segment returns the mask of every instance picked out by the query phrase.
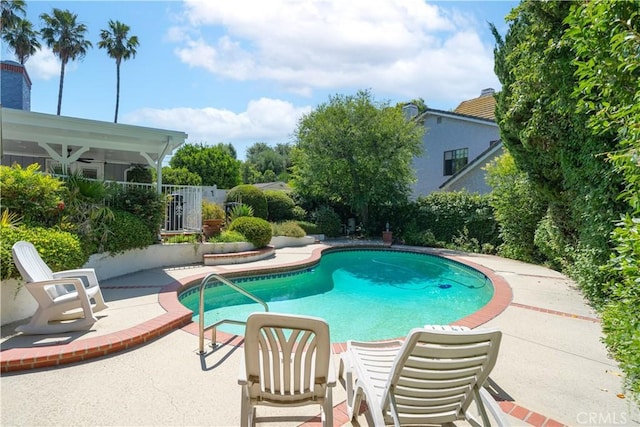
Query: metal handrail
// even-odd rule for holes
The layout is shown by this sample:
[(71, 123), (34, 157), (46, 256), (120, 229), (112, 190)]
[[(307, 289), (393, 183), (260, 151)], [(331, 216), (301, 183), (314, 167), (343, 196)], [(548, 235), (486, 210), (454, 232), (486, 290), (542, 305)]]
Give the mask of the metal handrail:
[(223, 319), (205, 328), (204, 325), (204, 295), (205, 285), (213, 278), (226, 285), (245, 296), (262, 305), (267, 313), (269, 311), (267, 303), (219, 274), (215, 273), (209, 273), (202, 281), (199, 288), (199, 354), (204, 354), (204, 333), (211, 329), (212, 331), (212, 342), (215, 346), (216, 338), (216, 330), (217, 326), (223, 323), (227, 323), (241, 325), (245, 325), (246, 322), (228, 319)]

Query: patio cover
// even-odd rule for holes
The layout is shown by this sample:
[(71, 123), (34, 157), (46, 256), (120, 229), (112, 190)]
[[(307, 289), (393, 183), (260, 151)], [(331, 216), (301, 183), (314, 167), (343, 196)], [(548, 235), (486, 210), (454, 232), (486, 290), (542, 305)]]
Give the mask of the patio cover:
[(1, 143), (0, 154), (50, 158), (60, 163), (64, 170), (72, 163), (81, 158), (90, 158), (97, 162), (103, 162), (127, 164), (147, 164), (156, 170), (158, 190), (161, 188), (161, 171), (163, 158), (185, 142), (187, 134), (183, 132), (143, 127), (40, 113), (8, 108), (0, 108), (1, 120), (0, 137)]

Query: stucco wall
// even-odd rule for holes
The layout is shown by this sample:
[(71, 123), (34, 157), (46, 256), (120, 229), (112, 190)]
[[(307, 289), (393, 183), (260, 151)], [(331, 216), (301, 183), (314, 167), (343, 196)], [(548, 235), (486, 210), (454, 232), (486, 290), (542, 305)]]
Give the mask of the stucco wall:
[[(414, 159), (413, 165), (416, 172), (417, 181), (413, 188), (413, 197), (423, 196), (435, 191), (439, 191), (439, 187), (451, 176), (444, 176), (444, 152), (457, 149), (468, 148), (468, 161), (472, 161), (490, 146), (491, 142), (499, 139), (499, 128), (494, 124), (489, 122), (485, 123), (471, 121), (463, 118), (444, 117), (436, 114), (426, 114), (425, 119), (425, 134), (423, 138), (423, 144), (424, 152), (422, 156)], [(441, 119), (439, 124), (437, 118)]]

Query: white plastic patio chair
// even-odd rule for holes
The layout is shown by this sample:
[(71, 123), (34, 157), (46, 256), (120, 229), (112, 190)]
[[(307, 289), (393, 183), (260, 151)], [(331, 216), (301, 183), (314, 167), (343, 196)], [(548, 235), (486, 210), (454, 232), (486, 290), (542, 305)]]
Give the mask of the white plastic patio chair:
[(316, 404), (321, 405), (323, 426), (333, 426), (332, 387), (336, 385), (336, 380), (330, 341), (328, 324), (322, 319), (311, 317), (272, 313), (253, 313), (247, 319), (244, 348), (244, 360), (241, 365), (238, 382), (242, 387), (241, 426), (254, 425), (256, 420), (256, 405), (281, 406), (298, 406)]
[(38, 307), (35, 313), (27, 324), (18, 326), (15, 330), (27, 334), (48, 334), (89, 329), (97, 320), (93, 313), (107, 308), (94, 270), (89, 268), (53, 272), (42, 259), (32, 243), (24, 241), (19, 241), (12, 246), (13, 261), (26, 282), (25, 286), (37, 302)]
[[(346, 352), (341, 356), (339, 376), (345, 378), (347, 393), (347, 408), (349, 419), (357, 418), (362, 398), (365, 398), (375, 426), (394, 425), (445, 425), (464, 419), (474, 426), (491, 425), (486, 409), (490, 411), (497, 425), (508, 425), (501, 409), (483, 386), (495, 364), (501, 339), (501, 332), (496, 330), (469, 330), (458, 328), (427, 326), (411, 330), (404, 341), (372, 342), (348, 341)], [(482, 423), (468, 410), (474, 401)]]

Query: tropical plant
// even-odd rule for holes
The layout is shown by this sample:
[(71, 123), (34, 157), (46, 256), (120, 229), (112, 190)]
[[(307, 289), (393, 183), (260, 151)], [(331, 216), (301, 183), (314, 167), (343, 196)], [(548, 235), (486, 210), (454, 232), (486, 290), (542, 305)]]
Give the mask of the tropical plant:
[(2, 30), (2, 38), (13, 51), (20, 64), (24, 65), (30, 56), (33, 56), (37, 50), (41, 48), (41, 45), (37, 38), (39, 33), (33, 29), (33, 26), (31, 22), (25, 19), (17, 18), (15, 24)]
[(11, 212), (7, 209), (4, 209), (0, 218), (0, 227), (4, 227), (15, 228), (22, 223), (22, 217), (15, 213)]
[(127, 25), (118, 21), (109, 20), (109, 29), (102, 29), (100, 33), (100, 40), (98, 44), (98, 48), (106, 49), (109, 56), (115, 60), (116, 64), (116, 101), (115, 108), (114, 123), (117, 123), (120, 97), (120, 69), (122, 61), (135, 57), (139, 43), (137, 36), (128, 37), (128, 33), (131, 28)]
[(26, 4), (24, 0), (0, 0), (0, 29), (2, 30), (2, 34), (9, 29), (15, 26), (17, 22), (20, 18), (19, 14), (24, 16), (25, 14)]
[(237, 231), (246, 237), (247, 241), (253, 244), (257, 248), (265, 247), (270, 241), (272, 236), (272, 231), (270, 223), (261, 218), (255, 217), (241, 217), (233, 220), (229, 227), (229, 231)]
[(81, 59), (85, 57), (88, 49), (92, 47), (92, 43), (84, 38), (87, 31), (86, 25), (77, 22), (77, 15), (67, 10), (62, 10), (54, 7), (51, 15), (44, 13), (40, 15), (44, 25), (41, 30), (41, 34), (43, 39), (47, 45), (60, 60), (61, 64), (60, 78), (57, 109), (57, 115), (60, 115), (63, 89), (66, 65), (71, 60)]
[(242, 204), (233, 205), (229, 211), (229, 221), (232, 222), (241, 217), (254, 217), (254, 211), (252, 207), (248, 205)]

